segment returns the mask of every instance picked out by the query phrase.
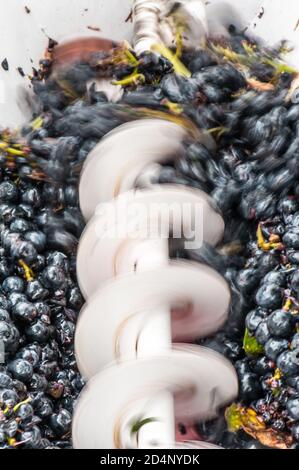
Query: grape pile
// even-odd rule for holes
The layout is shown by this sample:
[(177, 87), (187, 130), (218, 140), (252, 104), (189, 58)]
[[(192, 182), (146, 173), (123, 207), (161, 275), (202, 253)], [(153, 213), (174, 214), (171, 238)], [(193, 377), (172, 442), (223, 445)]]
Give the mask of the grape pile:
[[(227, 446), (243, 447), (251, 445), (248, 435), (268, 447), (286, 448), (299, 446), (299, 305), (298, 301), (299, 287), (299, 226), (298, 181), (299, 155), (298, 124), (299, 108), (295, 94), (290, 98), (294, 76), (288, 72), (281, 73), (276, 81), (260, 76), (260, 72), (273, 74), (273, 70), (260, 68), (255, 75), (262, 83), (275, 82), (275, 87), (261, 91), (245, 90), (232, 101), (223, 92), (230, 96), (244, 87), (244, 76), (230, 65), (213, 66), (204, 53), (205, 66), (193, 71), (192, 77), (209, 104), (185, 110), (201, 128), (216, 132), (217, 148), (214, 154), (201, 144), (193, 144), (186, 148), (186, 155), (173, 166), (165, 166), (161, 172), (159, 182), (191, 185), (210, 193), (216, 206), (225, 217), (227, 228), (223, 245), (214, 250), (207, 245), (200, 250), (179, 254), (212, 265), (222, 272), (231, 285), (233, 297), (230, 317), (224, 330), (215, 337), (201, 342), (225, 355), (234, 362), (239, 378), (240, 393), (239, 402), (226, 411), (228, 429), (234, 432), (241, 430), (236, 436), (223, 431), (223, 422), (215, 435), (215, 423), (199, 427), (200, 432), (210, 439), (209, 432), (213, 430), (212, 439)], [(171, 81), (177, 88), (182, 87), (182, 80)], [(240, 56), (240, 50), (235, 48), (235, 52)]]
[[(1, 290), (0, 301), (0, 338), (4, 343), (6, 360), (4, 365), (0, 365), (0, 447), (20, 445), (32, 448), (46, 447), (60, 445), (64, 446), (70, 431), (71, 417), (75, 399), (82, 388), (83, 383), (77, 371), (73, 348), (75, 322), (83, 301), (81, 294), (76, 283), (75, 270), (75, 240), (83, 226), (81, 222), (68, 233), (63, 227), (63, 220), (69, 217), (75, 221), (81, 221), (77, 206), (77, 188), (69, 184), (58, 194), (55, 189), (47, 184), (33, 183), (20, 179), (8, 168), (2, 171), (2, 181), (0, 185), (1, 250), (0, 267)], [(56, 214), (57, 226), (49, 224), (49, 217), (58, 207), (60, 212)], [(49, 195), (51, 188), (59, 201)], [(63, 209), (66, 201), (70, 203), (70, 207)]]
[[(77, 370), (73, 347), (75, 325), (83, 300), (76, 282), (76, 247), (84, 226), (78, 203), (78, 180), (84, 159), (105, 134), (124, 122), (149, 116), (169, 119), (192, 128), (203, 129), (214, 137), (217, 145), (214, 153), (198, 143), (187, 144), (184, 157), (162, 168), (157, 183), (183, 184), (208, 191), (225, 218), (226, 228), (223, 244), (215, 250), (205, 244), (200, 250), (184, 252), (176, 250), (173, 256), (183, 256), (212, 265), (222, 273), (231, 285), (232, 305), (228, 322), (220, 333), (203, 341), (206, 345), (223, 353), (235, 364), (240, 380), (240, 399), (212, 422), (197, 424), (200, 437), (228, 447), (295, 447), (299, 445), (299, 336), (298, 329), (299, 253), (298, 154), (299, 144), (299, 107), (295, 88), (296, 72), (285, 65), (280, 58), (285, 45), (275, 50), (263, 49), (230, 27), (231, 38), (220, 43), (208, 42), (205, 49), (194, 51), (168, 51), (168, 59), (152, 52), (138, 56), (125, 44), (107, 53), (95, 53), (90, 62), (75, 64), (52, 72), (51, 55), (56, 44), (51, 39), (46, 55), (31, 78), (39, 106), (33, 120), (17, 135), (2, 130), (0, 145), (1, 182), (0, 187), (0, 339), (5, 343), (5, 362), (0, 367), (0, 448), (71, 448), (70, 429), (74, 404), (84, 384)], [(123, 88), (117, 102), (111, 102), (105, 93), (88, 84), (94, 80), (108, 77)]]
[[(74, 400), (82, 388), (83, 382), (76, 368), (73, 346), (76, 319), (83, 302), (81, 294), (76, 283), (75, 266), (75, 240), (83, 226), (77, 206), (77, 190), (75, 186), (67, 184), (62, 191), (56, 193), (56, 188), (45, 183), (31, 183), (22, 178), (18, 179), (17, 175), (9, 169), (2, 169), (2, 181), (0, 185), (1, 250), (0, 267), (1, 290), (0, 301), (0, 339), (4, 342), (6, 363), (0, 366), (0, 447), (21, 446), (32, 448), (62, 447), (68, 444)], [(68, 218), (78, 223), (72, 228), (70, 233), (63, 228), (63, 221)], [(48, 223), (52, 212), (57, 219), (57, 226)], [(71, 205), (66, 208), (66, 203)]]

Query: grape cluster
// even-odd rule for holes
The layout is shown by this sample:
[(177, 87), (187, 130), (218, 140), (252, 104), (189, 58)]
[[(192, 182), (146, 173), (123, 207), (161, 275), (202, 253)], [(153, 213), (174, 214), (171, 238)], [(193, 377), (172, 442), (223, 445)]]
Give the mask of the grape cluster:
[[(239, 414), (242, 433), (231, 436), (219, 417), (217, 431), (213, 422), (199, 427), (200, 433), (208, 439), (212, 439), (227, 446), (247, 447), (252, 437), (268, 447), (289, 448), (298, 446), (299, 348), (299, 311), (298, 307), (299, 267), (298, 219), (299, 214), (298, 193), (298, 125), (299, 107), (295, 100), (289, 97), (293, 76), (288, 71), (280, 74), (271, 90), (244, 90), (232, 100), (233, 94), (244, 88), (243, 76), (231, 66), (211, 65), (204, 53), (205, 63), (200, 70), (193, 71), (191, 80), (199, 86), (200, 93), (204, 95), (205, 103), (185, 111), (202, 128), (214, 133), (217, 140), (217, 149), (212, 151), (201, 144), (196, 143), (186, 148), (186, 155), (173, 165), (164, 166), (158, 182), (190, 185), (210, 193), (217, 209), (222, 212), (227, 224), (223, 245), (215, 250), (206, 244), (202, 249), (182, 254), (194, 260), (209, 264), (221, 271), (230, 284), (232, 292), (232, 304), (230, 316), (224, 330), (215, 337), (200, 342), (226, 355), (235, 365), (239, 378), (239, 409), (235, 411), (234, 420)], [(246, 410), (255, 414), (258, 426), (251, 423)], [(256, 72), (255, 77), (265, 83), (270, 80)], [(239, 48), (232, 47), (231, 51), (243, 54)], [(206, 93), (208, 87), (212, 88), (213, 94)]]
[[(6, 168), (2, 168), (0, 188), (0, 234), (1, 238), (0, 261), (0, 337), (5, 349), (5, 363), (0, 365), (0, 448), (15, 446), (34, 448), (69, 447), (71, 418), (75, 400), (82, 388), (83, 382), (77, 370), (73, 347), (73, 343), (76, 319), (83, 302), (76, 280), (74, 268), (76, 244), (70, 242), (78, 236), (84, 226), (77, 205), (77, 187), (67, 184), (59, 194), (59, 201), (49, 195), (48, 183), (31, 183), (18, 177)], [(65, 223), (69, 210), (74, 221), (81, 219), (81, 223), (70, 232)], [(53, 215), (57, 223), (51, 224), (48, 219)], [(52, 192), (57, 195), (58, 189), (53, 186)], [(66, 207), (66, 201), (71, 202), (70, 206)]]
[[(240, 380), (240, 395), (242, 402), (254, 408), (262, 417), (264, 422), (273, 429), (290, 433), (295, 443), (298, 443), (298, 423), (299, 364), (299, 326), (298, 284), (299, 274), (298, 263), (294, 257), (296, 253), (296, 248), (290, 235), (296, 228), (296, 222), (299, 206), (294, 198), (283, 197), (280, 201), (277, 208), (277, 215), (270, 221), (264, 222), (259, 230), (260, 248), (256, 242), (248, 245), (248, 256), (246, 268), (239, 271), (237, 281), (241, 294), (246, 295), (253, 309), (246, 316), (245, 325), (249, 334), (260, 346), (253, 356), (249, 348), (248, 357), (240, 360), (236, 364)], [(276, 262), (266, 274), (260, 272), (260, 258), (269, 255), (264, 253), (265, 247), (276, 258)], [(264, 240), (275, 239), (274, 247), (270, 248)], [(249, 286), (245, 279), (249, 277), (253, 280)]]

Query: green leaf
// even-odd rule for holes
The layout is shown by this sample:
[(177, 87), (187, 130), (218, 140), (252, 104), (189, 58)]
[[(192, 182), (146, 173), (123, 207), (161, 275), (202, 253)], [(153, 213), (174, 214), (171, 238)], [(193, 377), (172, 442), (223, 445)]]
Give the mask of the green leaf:
[(255, 356), (258, 355), (263, 354), (264, 350), (263, 346), (259, 343), (258, 342), (254, 336), (250, 334), (247, 328), (246, 328), (243, 341), (243, 347), (247, 355), (251, 355)]
[(131, 431), (131, 435), (137, 434), (141, 428), (147, 424), (158, 421), (157, 419), (153, 417), (148, 417), (150, 418), (146, 418), (142, 419), (140, 418), (136, 420), (136, 421), (132, 423)]
[(236, 432), (241, 429), (243, 424), (242, 421), (240, 409), (240, 406), (235, 403), (234, 402), (231, 406), (226, 409), (225, 413), (225, 417), (226, 419), (229, 432), (235, 433)]

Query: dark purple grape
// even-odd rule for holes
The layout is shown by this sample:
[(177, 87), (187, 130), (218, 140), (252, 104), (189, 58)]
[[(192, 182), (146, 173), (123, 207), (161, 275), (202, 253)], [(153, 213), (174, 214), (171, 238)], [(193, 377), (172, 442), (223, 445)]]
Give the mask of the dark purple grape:
[(202, 69), (212, 65), (215, 65), (214, 61), (208, 52), (204, 50), (198, 50), (193, 53), (191, 61), (189, 63), (189, 70), (193, 73), (200, 71)]
[(44, 202), (46, 205), (59, 206), (59, 205), (64, 203), (64, 194), (63, 189), (61, 186), (57, 186), (49, 183), (44, 185), (42, 195)]
[(218, 104), (228, 101), (229, 98), (231, 93), (229, 89), (225, 88), (220, 88), (217, 86), (213, 84), (204, 84), (201, 86), (201, 90), (205, 97), (209, 103)]
[(4, 280), (8, 277), (13, 273), (13, 268), (12, 264), (8, 262), (8, 260), (4, 258), (5, 259), (0, 259), (0, 280)]
[(53, 413), (53, 407), (52, 403), (50, 399), (43, 395), (42, 395), (34, 402), (34, 407), (36, 415), (43, 419), (49, 418)]
[(24, 447), (28, 449), (39, 449), (41, 444), (41, 432), (40, 430), (36, 425), (29, 430), (20, 433), (19, 438), (20, 442), (24, 442)]
[[(84, 386), (85, 386), (85, 382), (82, 377), (78, 374), (77, 374), (75, 378), (72, 381), (72, 385), (73, 389), (77, 391), (77, 392), (81, 392)], [(241, 354), (240, 353), (239, 351), (233, 351), (233, 353), (230, 357), (234, 356), (234, 359)], [(226, 344), (227, 348), (229, 346), (228, 343)], [(233, 349), (231, 346), (230, 350), (232, 351)], [(231, 345), (233, 344), (231, 341)], [(234, 345), (236, 344), (235, 342)]]
[(25, 239), (30, 242), (31, 242), (33, 246), (34, 246), (38, 253), (42, 253), (45, 249), (46, 245), (46, 236), (43, 232), (39, 231), (28, 231), (25, 235)]
[(54, 361), (58, 359), (59, 355), (60, 354), (58, 345), (56, 341), (55, 340), (51, 340), (48, 344), (43, 347), (42, 352), (42, 360), (45, 361), (45, 360), (50, 361)]
[(299, 118), (299, 106), (297, 105), (292, 105), (288, 110), (286, 114), (286, 118), (289, 123), (291, 123), (297, 121), (297, 115)]
[(56, 382), (53, 381), (48, 384), (47, 392), (52, 398), (57, 400), (61, 398), (65, 390), (64, 384)]
[(11, 419), (4, 423), (4, 427), (5, 433), (8, 438), (12, 438), (15, 436), (16, 436), (18, 429), (18, 424), (16, 420), (15, 419)]
[(292, 215), (290, 225), (294, 227), (298, 227), (299, 225), (299, 211), (298, 211)]
[(290, 282), (290, 283), (292, 290), (297, 294), (295, 295), (299, 295), (299, 270), (296, 270), (291, 277)]
[(18, 196), (18, 190), (16, 186), (13, 182), (9, 181), (5, 181), (0, 183), (0, 201), (3, 202), (13, 202), (17, 200)]
[(79, 200), (78, 190), (76, 186), (72, 185), (69, 185), (65, 187), (65, 193), (64, 195), (66, 204), (72, 207), (74, 207), (78, 206)]
[(9, 301), (11, 308), (11, 309), (14, 314), (14, 310), (17, 304), (23, 302), (27, 303), (29, 301), (24, 293), (12, 292), (12, 293), (8, 295)]
[(56, 323), (56, 332), (57, 338), (59, 342), (61, 345), (65, 345), (72, 344), (74, 339), (75, 329), (75, 325), (73, 322), (63, 319), (57, 322)]
[(0, 321), (4, 322), (8, 322), (8, 324), (11, 320), (11, 319), (10, 315), (8, 311), (1, 308), (0, 309)]
[(74, 399), (72, 397), (68, 396), (69, 397), (65, 397), (61, 398), (61, 401), (62, 407), (68, 411), (72, 414), (74, 409), (75, 405)]
[(53, 414), (50, 418), (50, 419), (49, 423), (51, 428), (57, 437), (61, 437), (66, 434), (70, 431), (71, 423), (71, 415), (67, 410), (63, 409), (61, 409), (58, 414)]
[(282, 303), (282, 288), (275, 284), (267, 284), (261, 286), (257, 292), (256, 297), (256, 301), (259, 306), (266, 309), (276, 309), (280, 307)]
[(26, 302), (18, 302), (15, 306), (13, 311), (14, 313), (14, 318), (17, 320), (22, 321), (27, 323), (31, 323), (35, 320), (37, 316), (37, 312), (35, 307), (34, 304), (30, 303), (28, 301)]
[(34, 219), (34, 208), (30, 205), (22, 203), (17, 206), (16, 213), (18, 217), (29, 220), (30, 221)]
[(44, 288), (41, 283), (37, 280), (34, 280), (27, 283), (26, 294), (28, 298), (29, 299), (34, 302), (43, 300), (47, 298), (49, 294), (49, 291)]
[(295, 326), (296, 322), (294, 317), (289, 313), (282, 310), (276, 310), (268, 317), (267, 321), (267, 325), (270, 332), (272, 336), (284, 338), (289, 338), (292, 333), (294, 333)]
[(285, 215), (293, 214), (297, 211), (299, 210), (298, 202), (297, 202), (295, 198), (291, 198), (288, 197), (281, 199), (278, 205), (278, 211)]
[(4, 310), (9, 310), (10, 306), (10, 304), (6, 296), (5, 296), (1, 294), (0, 295), (0, 308), (2, 308)]
[(295, 397), (297, 398), (290, 398), (287, 403), (287, 409), (290, 416), (293, 420), (298, 421), (299, 421), (299, 397)]
[(29, 384), (28, 385), (29, 390), (32, 392), (43, 392), (47, 390), (48, 386), (48, 382), (46, 378), (42, 375), (35, 373), (34, 373)]
[(17, 218), (13, 220), (10, 225), (10, 230), (11, 232), (20, 233), (24, 233), (30, 230), (30, 223), (26, 220), (21, 218)]
[(299, 350), (299, 333), (296, 333), (293, 337), (291, 343), (290, 348), (294, 350)]
[[(275, 363), (264, 356), (262, 356), (252, 363), (251, 362), (251, 367), (252, 371), (260, 376), (264, 375), (270, 372), (274, 372), (275, 368)], [(265, 350), (268, 343), (271, 339), (265, 344)]]
[(36, 342), (40, 344), (42, 344), (46, 343), (49, 338), (50, 332), (49, 327), (43, 322), (39, 320), (36, 321), (36, 322), (29, 326), (26, 330), (26, 336), (28, 340), (32, 342)]
[(25, 397), (27, 393), (27, 385), (23, 382), (17, 379), (14, 379), (13, 382), (13, 387), (14, 389), (17, 393), (19, 397)]
[(54, 228), (47, 231), (47, 239), (48, 245), (51, 249), (56, 250), (60, 250), (64, 252), (69, 255), (76, 252), (77, 247), (78, 243), (78, 240), (75, 236), (63, 229)]
[(38, 316), (42, 317), (45, 316), (49, 317), (51, 314), (51, 309), (49, 305), (47, 303), (43, 302), (35, 302), (35, 306)]
[(34, 411), (32, 407), (29, 403), (24, 403), (18, 408), (17, 413), (16, 412), (18, 418), (22, 421), (23, 425), (26, 422), (31, 422), (31, 421), (33, 417)]
[(0, 321), (0, 341), (2, 341), (4, 345), (5, 351), (6, 352), (10, 352), (12, 353), (16, 351), (18, 347), (20, 335), (18, 330), (13, 324), (5, 322), (6, 321)]
[(265, 284), (276, 284), (281, 287), (284, 287), (286, 283), (286, 275), (284, 272), (280, 271), (271, 271), (263, 278), (262, 283)]
[(63, 253), (62, 252), (54, 251), (49, 254), (47, 258), (47, 263), (48, 265), (52, 265), (60, 268), (66, 271), (68, 271), (69, 267), (68, 260), (67, 256)]
[(285, 431), (286, 425), (285, 421), (282, 419), (276, 419), (272, 424), (272, 429), (274, 429), (276, 431), (281, 432)]
[(20, 293), (24, 291), (24, 282), (21, 278), (16, 276), (11, 276), (13, 277), (8, 277), (4, 280), (2, 284), (2, 288), (6, 293), (10, 293), (15, 292)]
[(279, 355), (277, 360), (277, 364), (278, 368), (282, 371), (282, 373), (288, 376), (294, 376), (299, 374), (299, 353), (298, 349), (293, 351), (286, 351)]
[(250, 312), (249, 312), (247, 316), (246, 317), (246, 326), (250, 333), (254, 333), (261, 322), (266, 318), (267, 314), (264, 310), (260, 309), (256, 309)]
[(30, 345), (25, 347), (18, 351), (17, 356), (19, 358), (21, 358), (31, 363), (34, 369), (37, 366), (40, 360), (41, 354), (41, 347), (37, 344), (32, 344)]
[(64, 227), (74, 235), (75, 237), (79, 238), (84, 230), (85, 224), (83, 217), (81, 214), (80, 210), (77, 208), (67, 208), (66, 210), (65, 208), (63, 215), (63, 219)]
[(239, 386), (240, 388), (239, 393), (241, 400), (245, 403), (249, 403), (258, 398), (261, 394), (261, 388), (258, 380), (258, 376), (256, 374), (248, 372), (244, 372), (246, 373), (239, 374)]
[(6, 223), (10, 223), (14, 220), (15, 214), (15, 206), (14, 206), (10, 204), (9, 204), (4, 203), (0, 204), (0, 221)]
[(54, 265), (50, 265), (44, 270), (42, 274), (43, 280), (44, 285), (48, 288), (53, 290), (58, 289), (64, 289), (66, 286), (66, 279), (65, 272), (60, 268)]
[(13, 385), (13, 381), (11, 377), (7, 373), (3, 372), (0, 372), (0, 389), (12, 389)]
[(83, 305), (84, 301), (81, 293), (78, 287), (74, 287), (70, 289), (68, 293), (68, 301), (69, 307), (79, 311)]
[(248, 269), (241, 270), (238, 275), (237, 280), (237, 285), (240, 291), (244, 293), (245, 294), (249, 294), (258, 286), (259, 282), (259, 276), (257, 270), (252, 268), (246, 268)]
[(286, 339), (274, 338), (271, 337), (266, 343), (265, 346), (265, 353), (267, 357), (273, 361), (276, 361), (277, 357), (284, 351), (288, 349), (288, 342)]
[(49, 361), (45, 360), (40, 363), (38, 370), (39, 374), (43, 375), (45, 376), (47, 380), (51, 380), (53, 377), (58, 368), (58, 364), (57, 361)]
[[(258, 270), (261, 276), (266, 276), (266, 274), (270, 272), (276, 267), (280, 260), (279, 255), (275, 252), (271, 252), (267, 253), (264, 253), (260, 258), (259, 256), (258, 265)], [(267, 284), (270, 285), (269, 281)]]
[(41, 271), (45, 268), (46, 264), (45, 256), (40, 254), (38, 254), (36, 259), (34, 263), (32, 263), (31, 267), (35, 273), (39, 273)]
[(20, 259), (24, 260), (26, 263), (30, 264), (36, 261), (37, 257), (37, 252), (34, 246), (31, 242), (23, 241), (19, 241), (16, 243), (11, 245), (11, 254), (13, 258)]
[(255, 332), (255, 337), (259, 344), (264, 345), (265, 345), (270, 338), (270, 332), (266, 321), (264, 319), (258, 326)]
[(23, 203), (33, 207), (34, 208), (39, 208), (41, 204), (41, 197), (39, 192), (37, 188), (30, 188), (26, 190), (25, 190), (22, 195), (22, 201)]
[(15, 379), (19, 380), (26, 383), (30, 381), (32, 377), (33, 373), (33, 368), (31, 364), (27, 361), (23, 359), (17, 359), (8, 364), (8, 369)]
[(287, 248), (292, 248), (296, 250), (299, 250), (299, 236), (298, 227), (294, 228), (293, 228), (286, 232), (283, 238), (283, 242)]
[(0, 402), (6, 407), (12, 408), (16, 405), (17, 405), (19, 398), (16, 392), (12, 389), (8, 389), (2, 388), (4, 389), (0, 389)]
[(299, 443), (299, 422), (295, 423), (292, 427), (292, 435), (295, 441), (295, 442)]

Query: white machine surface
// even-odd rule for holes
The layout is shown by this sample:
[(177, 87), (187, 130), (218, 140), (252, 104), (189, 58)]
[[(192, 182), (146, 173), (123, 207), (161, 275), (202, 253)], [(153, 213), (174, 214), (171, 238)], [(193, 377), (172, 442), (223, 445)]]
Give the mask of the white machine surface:
[[(47, 35), (58, 41), (80, 35), (105, 37), (115, 40), (132, 39), (132, 24), (129, 17), (133, 0), (9, 0), (1, 11), (0, 50), (0, 62), (7, 58), (9, 66), (9, 72), (0, 67), (0, 117), (1, 127), (9, 126), (16, 127), (30, 117), (30, 110), (26, 104), (25, 95), (30, 91), (28, 78), (22, 77), (16, 69), (21, 66), (26, 74), (30, 74), (33, 66), (37, 66), (48, 41)], [(241, 27), (249, 27), (250, 30), (270, 43), (274, 43), (283, 38), (288, 39), (299, 45), (299, 2), (292, 0), (222, 0), (210, 0), (206, 5), (208, 21), (210, 32), (219, 34), (225, 30), (224, 26), (233, 23)], [(299, 62), (295, 52), (290, 55), (290, 62), (299, 67)]]

